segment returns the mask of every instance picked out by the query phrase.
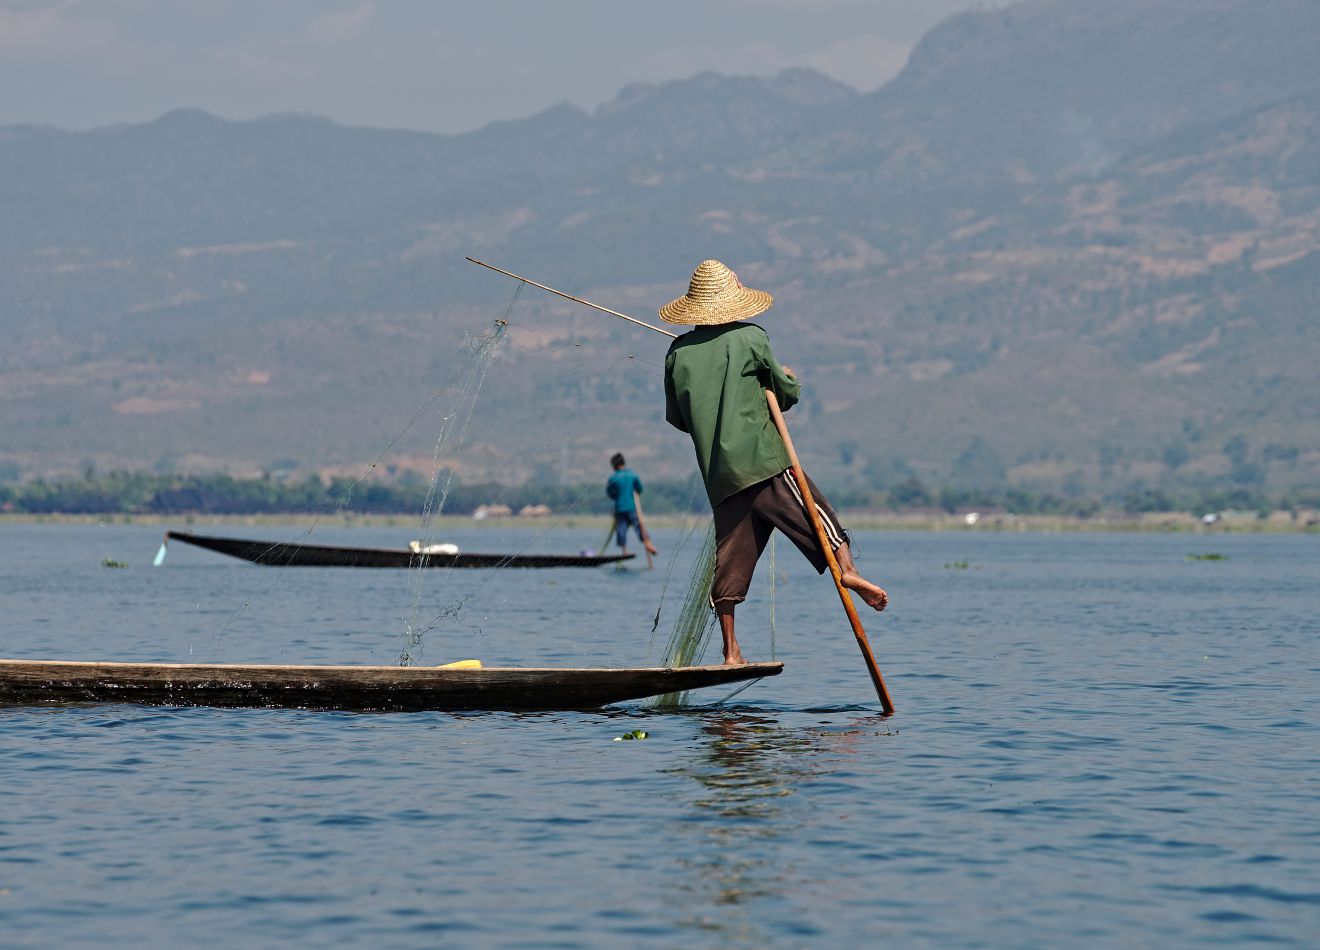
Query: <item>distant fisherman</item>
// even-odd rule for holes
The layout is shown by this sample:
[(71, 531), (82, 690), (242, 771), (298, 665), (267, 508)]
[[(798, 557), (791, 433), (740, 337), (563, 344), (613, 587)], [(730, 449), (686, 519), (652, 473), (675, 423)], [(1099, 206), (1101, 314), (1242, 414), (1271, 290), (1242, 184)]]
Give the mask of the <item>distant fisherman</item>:
[(615, 452), (610, 461), (614, 471), (606, 483), (606, 494), (613, 500), (616, 541), (623, 554), (628, 554), (627, 541), (629, 528), (634, 528), (648, 555), (655, 555), (657, 551), (643, 527), (638, 509), (638, 499), (643, 490), (641, 479), (627, 467), (624, 456)]
[[(695, 326), (672, 343), (665, 360), (666, 419), (691, 437), (713, 511), (717, 546), (711, 597), (720, 622), (725, 664), (745, 664), (734, 631), (734, 607), (745, 599), (756, 564), (775, 527), (788, 536), (821, 574), (827, 566), (793, 474), (787, 450), (771, 418), (764, 390), (772, 390), (784, 412), (798, 402), (801, 387), (793, 372), (776, 361), (763, 327), (741, 321), (768, 310), (774, 301), (768, 293), (745, 288), (732, 270), (716, 260), (704, 260), (693, 273), (688, 293), (660, 309), (659, 316), (668, 323)], [(809, 482), (824, 529), (837, 557), (844, 587), (856, 592), (872, 609), (883, 610), (888, 602), (886, 592), (857, 573), (847, 536), (834, 511), (813, 482)]]

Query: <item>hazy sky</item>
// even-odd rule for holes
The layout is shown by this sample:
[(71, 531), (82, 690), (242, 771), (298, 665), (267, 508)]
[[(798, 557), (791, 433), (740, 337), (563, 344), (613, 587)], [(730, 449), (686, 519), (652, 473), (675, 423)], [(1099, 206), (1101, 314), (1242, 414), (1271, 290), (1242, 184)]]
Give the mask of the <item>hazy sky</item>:
[(680, 78), (708, 68), (732, 74), (772, 74), (788, 66), (811, 65), (864, 90), (879, 86), (902, 66), (912, 42), (943, 17), (973, 5), (969, 0), (539, 0), (325, 0), (0, 0), (0, 124), (35, 122), (74, 128), (148, 120), (177, 107), (198, 107), (233, 119), (289, 111), (317, 113), (350, 124), (461, 132), (494, 119), (522, 117), (564, 100), (589, 108), (608, 100), (626, 83)]

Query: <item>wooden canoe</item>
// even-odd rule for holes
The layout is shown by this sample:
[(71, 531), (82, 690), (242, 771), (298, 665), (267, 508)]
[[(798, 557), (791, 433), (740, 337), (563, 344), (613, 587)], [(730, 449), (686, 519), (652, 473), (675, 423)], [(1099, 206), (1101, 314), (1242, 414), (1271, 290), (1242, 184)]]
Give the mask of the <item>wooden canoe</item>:
[(306, 666), (43, 661), (0, 659), (0, 705), (82, 702), (122, 702), (158, 705), (408, 711), (431, 710), (520, 710), (591, 709), (607, 704), (776, 675), (782, 671), (782, 662), (679, 668), (459, 668), (379, 666)]
[(266, 566), (346, 567), (373, 568), (528, 568), (593, 567), (631, 559), (636, 555), (570, 555), (454, 553), (421, 554), (405, 549), (387, 549), (317, 545), (219, 537), (169, 531), (165, 539), (178, 541)]

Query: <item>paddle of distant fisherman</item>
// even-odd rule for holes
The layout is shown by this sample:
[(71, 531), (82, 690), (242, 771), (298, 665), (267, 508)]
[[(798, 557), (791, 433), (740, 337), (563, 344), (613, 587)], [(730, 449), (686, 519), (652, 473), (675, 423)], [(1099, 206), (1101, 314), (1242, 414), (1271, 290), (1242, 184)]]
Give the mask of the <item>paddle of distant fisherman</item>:
[[(716, 260), (704, 260), (693, 273), (688, 292), (659, 310), (660, 317), (668, 323), (695, 327), (672, 343), (665, 360), (666, 421), (690, 435), (713, 510), (716, 536), (716, 561), (711, 598), (720, 621), (725, 665), (745, 664), (734, 632), (735, 605), (745, 600), (757, 561), (775, 528), (785, 534), (821, 574), (828, 566), (794, 477), (789, 454), (771, 418), (765, 390), (771, 390), (783, 412), (799, 400), (800, 385), (795, 375), (776, 361), (764, 328), (744, 320), (768, 310), (774, 301), (768, 293), (744, 287), (732, 270)], [(885, 609), (888, 593), (858, 574), (847, 536), (831, 506), (813, 483), (808, 480), (818, 514), (841, 571), (840, 583), (877, 611)]]

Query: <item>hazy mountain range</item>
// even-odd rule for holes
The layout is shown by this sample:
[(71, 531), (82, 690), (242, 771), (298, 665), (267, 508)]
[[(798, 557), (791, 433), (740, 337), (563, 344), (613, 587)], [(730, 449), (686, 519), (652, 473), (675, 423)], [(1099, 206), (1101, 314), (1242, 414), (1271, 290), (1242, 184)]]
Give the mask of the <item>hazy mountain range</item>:
[[(936, 483), (1018, 484), (1079, 493), (1213, 480), (1275, 487), (1320, 484), (1320, 68), (1320, 4), (1307, 0), (1033, 0), (953, 17), (924, 37), (895, 81), (866, 95), (805, 69), (763, 79), (702, 74), (676, 83), (631, 86), (590, 115), (569, 105), (460, 136), (343, 127), (306, 115), (234, 123), (185, 109), (148, 124), (75, 132), (29, 126), (0, 128), (0, 478), (113, 466), (245, 471), (295, 467), (355, 471), (380, 456), (379, 471), (430, 470), (435, 436), (458, 396), (448, 390), (410, 422), (469, 352), (466, 340), (502, 316), (515, 285), (462, 260), (467, 253), (652, 321), (703, 257), (719, 257), (778, 301), (763, 319), (778, 352), (808, 383), (796, 421), (800, 450), (824, 481), (883, 486), (914, 472)], [(617, 447), (653, 476), (684, 476), (694, 467), (683, 437), (664, 426), (659, 370), (665, 339), (527, 289), (510, 312), (510, 339), (489, 371), (464, 449), (441, 454), (465, 478), (594, 478)]]

